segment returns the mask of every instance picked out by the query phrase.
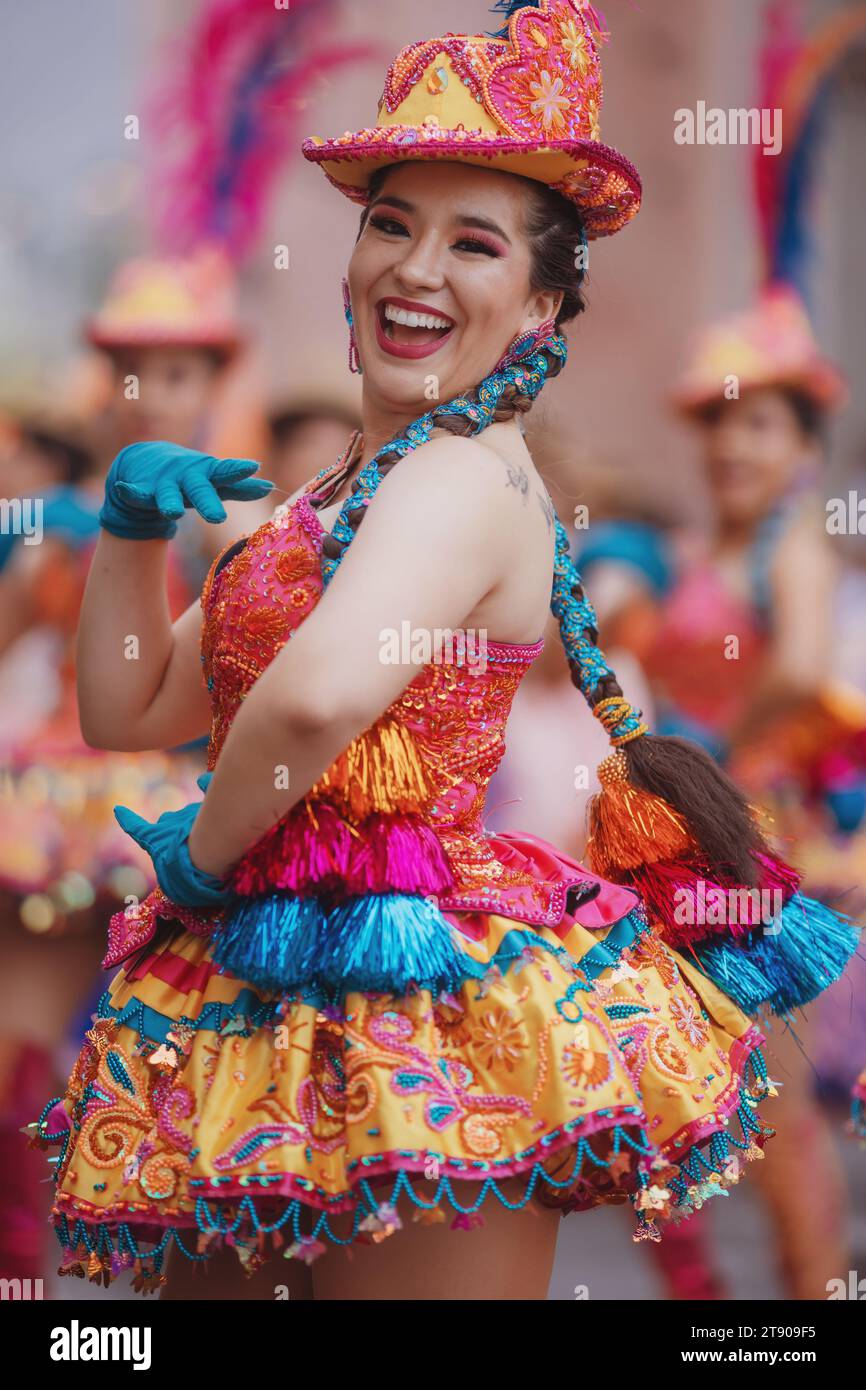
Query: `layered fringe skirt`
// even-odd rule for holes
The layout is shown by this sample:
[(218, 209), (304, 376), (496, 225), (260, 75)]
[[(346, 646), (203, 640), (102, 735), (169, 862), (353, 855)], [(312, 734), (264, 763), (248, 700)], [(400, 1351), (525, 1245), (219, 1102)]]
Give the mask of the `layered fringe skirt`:
[[(635, 1209), (635, 1239), (658, 1239), (665, 1225), (729, 1190), (772, 1133), (757, 1108), (772, 1093), (755, 1024), (695, 963), (660, 941), (639, 906), (608, 927), (593, 931), (567, 916), (555, 931), (485, 912), (447, 914), (459, 982), (401, 990), (326, 988), (320, 979), (287, 993), (252, 984), (217, 963), (204, 921), (169, 922), (122, 967), (101, 999), (64, 1095), (49, 1101), (32, 1127), (34, 1143), (52, 1152), (56, 1186), (52, 1220), (63, 1252), (61, 1271), (104, 1282), (129, 1269), (140, 1292), (160, 1286), (171, 1247), (200, 1263), (220, 1247), (231, 1246), (249, 1273), (276, 1251), (311, 1262), (334, 1244), (395, 1238), (406, 1221), (447, 1222), (459, 1231), (482, 1225), (491, 1202), (520, 1207), (534, 1200), (570, 1212), (629, 1200)], [(354, 930), (375, 907), (370, 898), (356, 900)]]

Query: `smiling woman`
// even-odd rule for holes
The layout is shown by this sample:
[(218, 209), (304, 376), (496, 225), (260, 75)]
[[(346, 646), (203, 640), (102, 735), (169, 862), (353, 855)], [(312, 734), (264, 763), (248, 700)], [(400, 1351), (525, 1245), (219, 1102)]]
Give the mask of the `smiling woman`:
[[(848, 958), (856, 939), (841, 920), (798, 895), (796, 874), (772, 856), (739, 792), (697, 748), (651, 736), (598, 649), (595, 616), (518, 423), (568, 356), (564, 327), (581, 310), (586, 238), (614, 233), (638, 210), (639, 182), (627, 160), (598, 141), (599, 17), (581, 0), (506, 6), (507, 27), (499, 36), (449, 36), (409, 46), (389, 69), (377, 127), (304, 148), (343, 192), (367, 205), (348, 269), (353, 341), (363, 374), (362, 426), (340, 458), (213, 566), (205, 584), (200, 648), (193, 618), (173, 631), (146, 593), (160, 590), (167, 523), (186, 504), (212, 516), (233, 465), (163, 447), (149, 488), (136, 455), (116, 460), (82, 631), (105, 631), (117, 591), (150, 627), (149, 701), (134, 708), (133, 739), (189, 710), (201, 659), (210, 703), (209, 779), (204, 800), (151, 825), (124, 810), (124, 825), (151, 853), (161, 887), (140, 908), (112, 919), (107, 966), (124, 963), (103, 1000), (64, 1095), (35, 1124), (37, 1142), (61, 1144), (54, 1214), (66, 1270), (103, 1280), (134, 1266), (139, 1286), (195, 1298), (197, 1265), (211, 1261), (208, 1298), (273, 1297), (277, 1253), (296, 1257), (293, 1298), (545, 1298), (554, 1250), (557, 1214), (630, 1200), (642, 1240), (735, 1182), (771, 1132), (754, 1110), (771, 1091), (751, 1014), (763, 1005), (786, 1011), (816, 994)], [(590, 870), (531, 834), (486, 834), (483, 806), (515, 690), (537, 656), (548, 608), (556, 615), (573, 679), (612, 740), (594, 820)], [(679, 925), (675, 894), (704, 880), (723, 888), (778, 887), (785, 930), (765, 940), (751, 923)], [(430, 661), (382, 660), (382, 632), (489, 632), (482, 662), (453, 650)], [(101, 652), (101, 680), (115, 679), (116, 653)]]
[[(363, 359), (371, 319), (377, 346), (388, 356), (414, 361), (436, 355), (438, 395), (448, 397), (483, 378), (492, 366), (491, 344), (507, 342), (547, 321), (565, 322), (583, 303), (579, 296), (580, 268), (576, 263), (583, 236), (579, 211), (528, 178), (492, 171), (481, 181), (473, 167), (450, 162), (433, 168), (406, 162), (378, 170), (371, 180), (369, 206), (365, 209), (348, 276), (355, 329)], [(551, 280), (551, 260), (536, 243), (543, 237), (548, 246), (557, 246), (564, 263), (560, 286)], [(563, 308), (565, 290), (577, 291), (577, 304)], [(395, 374), (385, 383), (401, 395), (399, 382), (407, 377)], [(524, 287), (525, 302), (514, 299), (517, 287)]]

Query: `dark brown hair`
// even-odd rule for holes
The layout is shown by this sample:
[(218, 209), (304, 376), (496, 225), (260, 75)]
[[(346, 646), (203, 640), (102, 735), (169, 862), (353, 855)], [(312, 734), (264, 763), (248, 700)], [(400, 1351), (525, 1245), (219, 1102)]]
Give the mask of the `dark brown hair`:
[[(767, 389), (776, 391), (787, 404), (803, 437), (808, 440), (820, 440), (826, 432), (826, 410), (808, 393), (800, 387), (780, 383), (775, 386), (768, 385)], [(714, 400), (696, 412), (696, 417), (701, 424), (714, 425), (729, 402), (722, 400)]]

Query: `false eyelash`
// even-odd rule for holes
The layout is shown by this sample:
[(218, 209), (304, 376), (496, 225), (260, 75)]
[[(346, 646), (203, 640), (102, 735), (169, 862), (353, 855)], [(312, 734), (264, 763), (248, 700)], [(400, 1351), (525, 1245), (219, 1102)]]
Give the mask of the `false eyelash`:
[(497, 257), (501, 257), (502, 251), (498, 244), (492, 240), (488, 240), (484, 235), (473, 232), (471, 235), (458, 238), (458, 242), (466, 243), (467, 242), (476, 244), (482, 247), (487, 253)]
[[(458, 242), (464, 242), (473, 243), (481, 247), (488, 254), (498, 257), (503, 254), (501, 249), (495, 241), (473, 231), (470, 235), (457, 238)], [(368, 220), (368, 224), (388, 234), (392, 231), (388, 224), (392, 224), (408, 232), (406, 225), (397, 218), (380, 214), (372, 213)]]
[(389, 229), (387, 224), (392, 223), (408, 232), (406, 225), (396, 218), (382, 214), (372, 213), (368, 220), (368, 224), (388, 233)]

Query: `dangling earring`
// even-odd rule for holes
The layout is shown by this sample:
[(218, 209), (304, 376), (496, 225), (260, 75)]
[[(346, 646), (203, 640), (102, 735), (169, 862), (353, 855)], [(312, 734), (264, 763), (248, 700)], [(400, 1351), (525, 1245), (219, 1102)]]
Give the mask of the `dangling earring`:
[(539, 343), (553, 332), (556, 326), (554, 319), (547, 319), (534, 330), (530, 330), (514, 339), (506, 354), (502, 357), (493, 370), (497, 373), (503, 370), (537, 347)]
[(361, 374), (362, 370), (355, 337), (353, 316), (350, 297), (348, 280), (345, 276), (342, 281), (344, 312), (349, 328), (349, 368), (352, 373)]

